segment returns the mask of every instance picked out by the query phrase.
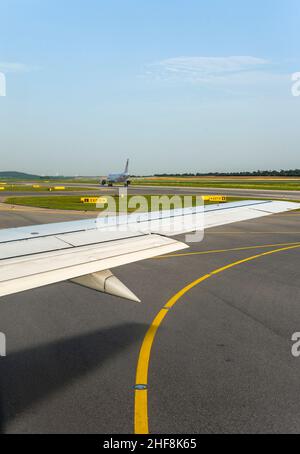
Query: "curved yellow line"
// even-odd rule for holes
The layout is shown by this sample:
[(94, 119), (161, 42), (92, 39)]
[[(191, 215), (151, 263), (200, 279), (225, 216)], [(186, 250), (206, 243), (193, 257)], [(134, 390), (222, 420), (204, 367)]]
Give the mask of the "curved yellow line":
[(280, 247), (292, 245), (296, 245), (300, 244), (298, 240), (297, 242), (282, 243), (272, 244), (259, 245), (251, 246), (247, 246), (235, 248), (225, 249), (213, 250), (201, 251), (182, 253), (169, 254), (155, 257), (155, 259), (162, 259), (180, 257), (190, 256), (197, 255), (204, 255), (217, 253), (221, 253), (239, 251), (249, 250), (256, 249), (261, 249), (273, 247)]
[(293, 249), (300, 248), (300, 244), (264, 252), (238, 261), (237, 261), (215, 270), (208, 274), (207, 274), (192, 282), (176, 293), (158, 313), (148, 329), (142, 344), (138, 359), (136, 375), (135, 400), (134, 413), (134, 434), (149, 434), (148, 403), (148, 375), (151, 351), (158, 329), (162, 323), (167, 314), (169, 309), (173, 307), (183, 295), (202, 282), (224, 271), (247, 262), (249, 262), (259, 258), (280, 252), (287, 251)]

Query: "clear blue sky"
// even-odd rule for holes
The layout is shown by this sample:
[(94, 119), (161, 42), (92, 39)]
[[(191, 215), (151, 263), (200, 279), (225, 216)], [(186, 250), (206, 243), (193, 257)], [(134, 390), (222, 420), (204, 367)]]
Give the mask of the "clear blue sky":
[(300, 0), (150, 0), (2, 0), (0, 21), (0, 71), (6, 74), (8, 96), (0, 98), (0, 144), (1, 170), (18, 170), (47, 174), (102, 174), (122, 168), (127, 157), (131, 158), (131, 171), (135, 173), (238, 170), (264, 168), (299, 168), (299, 125), (300, 99), (291, 96), (291, 73), (300, 71), (299, 29)]

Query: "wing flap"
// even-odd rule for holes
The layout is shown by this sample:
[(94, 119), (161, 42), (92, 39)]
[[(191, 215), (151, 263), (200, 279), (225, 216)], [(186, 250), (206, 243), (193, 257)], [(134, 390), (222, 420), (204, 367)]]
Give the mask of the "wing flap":
[(15, 242), (10, 242), (4, 243), (0, 245), (0, 260), (23, 256), (41, 253), (44, 252), (49, 252), (55, 250), (61, 250), (68, 249), (70, 246), (66, 243), (58, 238), (54, 237), (48, 237), (47, 239), (43, 238), (39, 238), (28, 240), (22, 240)]

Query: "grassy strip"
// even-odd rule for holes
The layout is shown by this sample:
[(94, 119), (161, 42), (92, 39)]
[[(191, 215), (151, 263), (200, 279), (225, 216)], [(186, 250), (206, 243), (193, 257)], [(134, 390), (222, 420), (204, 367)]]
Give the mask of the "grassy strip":
[(188, 187), (222, 188), (229, 189), (238, 189), (279, 190), (300, 191), (300, 181), (284, 181), (280, 182), (276, 181), (272, 182), (260, 181), (256, 181), (252, 183), (248, 181), (222, 182), (202, 180), (181, 181), (175, 180), (150, 180), (147, 179), (143, 180), (133, 180), (131, 184), (133, 185), (154, 186), (165, 186)]
[(96, 206), (94, 205), (84, 204), (80, 202), (80, 197), (76, 196), (49, 196), (37, 197), (39, 196), (29, 197), (23, 196), (21, 197), (8, 197), (5, 201), (5, 203), (13, 205), (27, 206), (31, 207), (51, 209), (67, 210), (88, 211), (97, 211)]
[[(31, 207), (52, 209), (65, 210), (88, 211), (102, 211), (93, 204), (86, 204), (81, 202), (80, 200), (82, 196), (53, 196), (45, 197), (47, 196), (40, 197), (36, 196), (32, 197), (10, 197), (5, 200), (5, 203), (13, 205), (27, 206)], [(159, 196), (144, 195), (149, 208), (150, 205), (151, 197), (163, 197), (158, 195)], [(112, 196), (116, 203), (117, 210), (119, 210), (119, 196)], [(242, 198), (227, 197), (227, 202), (232, 201), (243, 200)], [(137, 201), (140, 196), (130, 195), (128, 197), (128, 203), (132, 198), (136, 197), (135, 201), (133, 199), (132, 203)], [(191, 205), (196, 206), (196, 197), (193, 196)], [(129, 212), (135, 211), (137, 207), (129, 208)], [(109, 208), (106, 203), (103, 208), (104, 209)], [(183, 199), (184, 195), (180, 195), (179, 198)], [(217, 202), (206, 202), (206, 204), (215, 203)], [(173, 197), (171, 194), (166, 197)], [(99, 194), (94, 196), (99, 198)]]

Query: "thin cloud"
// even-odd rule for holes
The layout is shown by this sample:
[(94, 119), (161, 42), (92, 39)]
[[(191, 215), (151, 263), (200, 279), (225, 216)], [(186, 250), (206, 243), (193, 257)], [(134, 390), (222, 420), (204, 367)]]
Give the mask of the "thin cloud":
[(18, 62), (1, 62), (0, 60), (0, 71), (2, 71), (4, 73), (19, 73), (32, 71), (38, 69), (35, 67), (31, 66)]
[(171, 58), (147, 65), (145, 75), (164, 80), (171, 79), (175, 79), (197, 82), (206, 82), (229, 78), (241, 74), (268, 70), (271, 63), (265, 59), (249, 56), (212, 57), (179, 57)]

